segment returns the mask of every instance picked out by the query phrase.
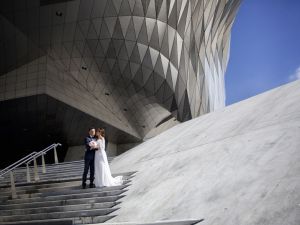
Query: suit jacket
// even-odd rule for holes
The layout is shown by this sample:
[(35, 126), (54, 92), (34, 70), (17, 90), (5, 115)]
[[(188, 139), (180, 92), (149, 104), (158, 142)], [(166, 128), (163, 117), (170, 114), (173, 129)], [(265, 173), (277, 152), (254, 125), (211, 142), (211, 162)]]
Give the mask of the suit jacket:
[(91, 149), (90, 145), (89, 147), (89, 142), (97, 140), (95, 138), (88, 136), (86, 138), (85, 136), (84, 142), (86, 150), (85, 153), (85, 159), (94, 159), (95, 153), (95, 149)]

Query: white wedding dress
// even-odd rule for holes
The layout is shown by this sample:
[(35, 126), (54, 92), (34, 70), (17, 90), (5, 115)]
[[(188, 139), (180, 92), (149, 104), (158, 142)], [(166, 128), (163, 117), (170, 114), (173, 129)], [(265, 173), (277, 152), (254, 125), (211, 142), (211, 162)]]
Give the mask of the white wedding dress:
[(116, 177), (112, 177), (108, 162), (107, 157), (105, 150), (105, 139), (103, 138), (97, 140), (97, 148), (98, 146), (99, 150), (95, 151), (95, 186), (98, 187), (111, 186), (115, 186), (122, 185), (123, 181), (123, 177), (121, 176)]

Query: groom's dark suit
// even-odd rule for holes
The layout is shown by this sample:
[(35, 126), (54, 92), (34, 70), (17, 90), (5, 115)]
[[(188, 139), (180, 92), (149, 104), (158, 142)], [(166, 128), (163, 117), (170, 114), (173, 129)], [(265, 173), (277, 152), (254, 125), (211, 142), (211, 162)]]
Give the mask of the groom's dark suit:
[(89, 136), (87, 136), (84, 141), (86, 150), (84, 160), (84, 171), (82, 180), (82, 184), (85, 188), (86, 184), (87, 175), (89, 168), (90, 170), (90, 186), (93, 185), (94, 177), (94, 163), (95, 153), (95, 149), (91, 149), (90, 145), (89, 147), (89, 142), (97, 140), (93, 137)]

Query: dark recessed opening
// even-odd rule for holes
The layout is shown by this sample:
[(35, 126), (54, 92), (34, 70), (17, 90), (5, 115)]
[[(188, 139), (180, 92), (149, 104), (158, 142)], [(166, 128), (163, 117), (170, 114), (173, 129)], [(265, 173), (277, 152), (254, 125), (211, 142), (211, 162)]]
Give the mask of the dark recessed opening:
[(142, 128), (145, 128), (147, 126), (143, 125), (142, 124)]
[(60, 16), (62, 16), (62, 12), (58, 11), (56, 11), (56, 16), (62, 17)]
[(111, 95), (107, 92), (105, 92), (105, 95), (107, 96)]
[(128, 111), (126, 108), (122, 109), (126, 112)]
[(73, 0), (40, 0), (40, 6), (50, 5), (54, 4), (63, 3), (70, 1), (75, 1)]
[(87, 70), (87, 67), (83, 66), (82, 67), (83, 70)]

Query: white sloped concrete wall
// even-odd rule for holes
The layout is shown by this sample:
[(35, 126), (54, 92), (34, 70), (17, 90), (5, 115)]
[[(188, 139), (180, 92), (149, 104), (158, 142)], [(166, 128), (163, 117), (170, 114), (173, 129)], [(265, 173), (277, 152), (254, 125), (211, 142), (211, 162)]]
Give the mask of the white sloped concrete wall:
[(300, 225), (300, 219), (300, 80), (286, 85), (225, 108), (178, 125), (134, 148), (116, 158), (112, 163), (112, 172), (138, 171), (126, 196), (122, 201), (121, 207), (113, 221), (152, 221), (168, 219), (179, 219), (204, 218), (203, 225), (242, 225), (246, 224), (257, 225)]

